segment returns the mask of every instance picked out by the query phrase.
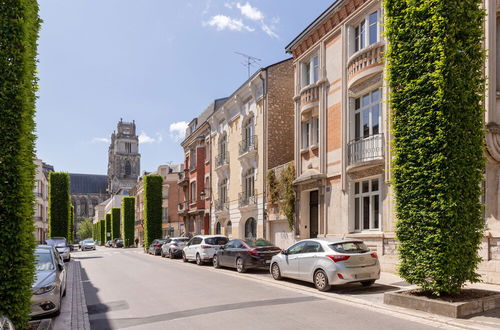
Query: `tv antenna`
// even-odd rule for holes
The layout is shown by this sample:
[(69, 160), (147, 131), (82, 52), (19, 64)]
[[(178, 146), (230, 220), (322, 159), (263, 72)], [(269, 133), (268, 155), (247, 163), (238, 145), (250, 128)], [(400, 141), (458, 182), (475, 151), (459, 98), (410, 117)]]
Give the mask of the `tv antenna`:
[(236, 52), (234, 53), (244, 57), (246, 60), (246, 62), (242, 62), (241, 64), (246, 67), (247, 67), (248, 75), (249, 78), (250, 76), (250, 70), (252, 66), (258, 63), (258, 62), (262, 60), (260, 59), (250, 55), (238, 52)]

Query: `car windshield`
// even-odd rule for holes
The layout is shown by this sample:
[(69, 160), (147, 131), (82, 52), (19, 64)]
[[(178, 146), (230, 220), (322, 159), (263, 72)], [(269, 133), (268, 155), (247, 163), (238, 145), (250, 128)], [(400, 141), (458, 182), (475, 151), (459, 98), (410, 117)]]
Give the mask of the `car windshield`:
[(85, 244), (94, 243), (94, 241), (92, 240), (84, 240), (83, 244), (84, 243)]
[(253, 240), (249, 239), (246, 239), (244, 242), (250, 247), (255, 247), (268, 246), (272, 246), (274, 245), (270, 242), (266, 240), (262, 239)]
[(329, 247), (331, 248), (335, 251), (341, 253), (363, 253), (368, 252), (371, 250), (362, 242), (342, 242), (344, 243), (340, 243), (330, 244)]
[(37, 251), (35, 252), (36, 262), (37, 260), (36, 267), (36, 271), (42, 271), (53, 270), (54, 266), (52, 258), (52, 254), (45, 251)]
[(211, 237), (205, 239), (205, 243), (211, 245), (225, 245), (228, 241), (229, 240), (225, 237)]
[(50, 239), (46, 241), (47, 245), (50, 245), (56, 247), (66, 247), (66, 240), (64, 239)]
[(186, 242), (190, 239), (188, 238), (181, 238), (179, 239), (174, 239), (171, 241), (176, 242)]
[(161, 239), (157, 241), (158, 243), (163, 244), (167, 241), (163, 239)]

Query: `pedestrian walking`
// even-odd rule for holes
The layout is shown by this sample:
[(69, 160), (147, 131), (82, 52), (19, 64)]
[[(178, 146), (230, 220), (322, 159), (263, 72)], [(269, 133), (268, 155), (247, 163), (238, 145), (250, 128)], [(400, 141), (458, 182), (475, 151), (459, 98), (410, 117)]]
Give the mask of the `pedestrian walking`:
[(135, 246), (138, 247), (139, 240), (137, 237), (135, 240)]

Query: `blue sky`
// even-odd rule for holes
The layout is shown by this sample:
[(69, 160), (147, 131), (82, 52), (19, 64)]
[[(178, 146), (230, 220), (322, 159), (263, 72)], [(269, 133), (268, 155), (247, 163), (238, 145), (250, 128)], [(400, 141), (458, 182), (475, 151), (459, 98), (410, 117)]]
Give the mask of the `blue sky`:
[(39, 42), (39, 87), (37, 107), (37, 156), (60, 171), (105, 174), (107, 170), (107, 153), (110, 136), (120, 118), (127, 122), (135, 119), (140, 136), (141, 170), (155, 170), (160, 164), (182, 162), (181, 135), (186, 123), (196, 116), (215, 99), (229, 95), (247, 79), (247, 69), (241, 64), (246, 60), (234, 52), (246, 53), (261, 59), (260, 66), (266, 66), (289, 57), (283, 50), (287, 44), (330, 5), (333, 1), (267, 0), (239, 1), (107, 0), (40, 0), (40, 15), (43, 21)]

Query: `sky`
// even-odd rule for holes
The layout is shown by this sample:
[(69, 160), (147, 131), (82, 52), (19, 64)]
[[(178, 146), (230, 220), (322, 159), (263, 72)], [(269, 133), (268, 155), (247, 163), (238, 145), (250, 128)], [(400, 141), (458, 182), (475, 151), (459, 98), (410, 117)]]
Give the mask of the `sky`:
[(36, 120), (37, 126), (37, 157), (54, 166), (56, 170), (74, 173), (107, 174), (109, 139), (119, 120), (130, 121), (135, 120), (140, 143), (141, 171), (155, 171), (160, 164), (181, 163), (184, 155), (180, 146), (187, 123), (197, 116), (215, 99), (231, 95), (248, 77), (247, 69), (243, 64), (247, 60), (234, 52), (247, 54), (260, 59), (258, 65), (251, 67), (253, 71), (290, 57), (284, 50), (285, 46), (331, 5), (333, 1), (273, 0), (231, 1), (200, 0), (196, 1), (150, 0), (40, 0), (40, 15), (43, 21), (38, 46), (38, 69), (39, 85)]

